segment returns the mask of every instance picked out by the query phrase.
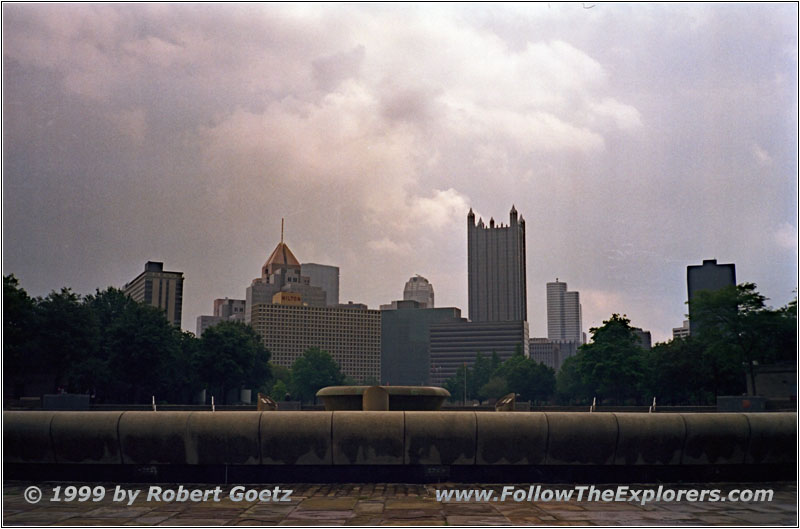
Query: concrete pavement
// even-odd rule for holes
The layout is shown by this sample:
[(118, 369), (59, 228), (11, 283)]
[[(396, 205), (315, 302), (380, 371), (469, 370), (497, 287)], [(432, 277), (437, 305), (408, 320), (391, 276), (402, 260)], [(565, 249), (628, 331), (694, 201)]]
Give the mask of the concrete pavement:
[[(436, 491), (454, 488), (492, 490), (499, 496), (504, 485), (451, 484), (293, 484), (277, 485), (280, 489), (293, 491), (286, 502), (260, 501), (256, 498), (233, 501), (230, 496), (231, 485), (221, 486), (220, 501), (188, 502), (145, 500), (150, 484), (120, 484), (121, 489), (143, 490), (130, 505), (113, 501), (114, 484), (102, 483), (106, 493), (101, 501), (63, 501), (66, 487), (72, 485), (79, 487), (86, 484), (50, 482), (42, 483), (4, 482), (3, 499), (3, 526), (36, 525), (158, 525), (181, 526), (252, 525), (377, 525), (426, 526), (449, 525), (463, 526), (484, 525), (641, 525), (686, 526), (709, 525), (735, 526), (758, 525), (797, 525), (797, 485), (789, 482), (737, 484), (680, 484), (664, 485), (665, 489), (720, 489), (726, 493), (733, 489), (773, 489), (773, 501), (747, 502), (653, 502), (643, 506), (634, 502), (556, 501), (495, 501), (460, 503), (436, 502)], [(23, 496), (30, 485), (37, 485), (44, 494), (39, 503), (31, 504)], [(275, 485), (250, 485), (243, 486), (247, 490), (274, 489)], [(185, 488), (208, 489), (216, 486), (205, 484), (182, 484)], [(572, 488), (562, 485), (542, 485), (553, 490), (564, 490)], [(51, 501), (56, 487), (60, 487), (61, 501)], [(157, 484), (164, 489), (178, 490), (178, 484)], [(597, 485), (597, 489), (614, 489), (617, 485)], [(640, 485), (645, 489), (654, 489), (655, 485)], [(527, 489), (529, 485), (517, 484), (517, 488)]]

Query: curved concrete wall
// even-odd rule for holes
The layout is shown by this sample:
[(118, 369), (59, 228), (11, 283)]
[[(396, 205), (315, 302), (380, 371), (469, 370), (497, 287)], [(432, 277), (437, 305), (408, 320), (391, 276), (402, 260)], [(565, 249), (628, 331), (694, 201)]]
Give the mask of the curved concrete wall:
[(686, 414), (487, 412), (353, 412), (71, 412), (11, 411), (3, 413), (4, 461), (8, 463), (60, 463), (154, 465), (584, 465), (588, 466), (796, 464), (796, 413), (730, 413)]

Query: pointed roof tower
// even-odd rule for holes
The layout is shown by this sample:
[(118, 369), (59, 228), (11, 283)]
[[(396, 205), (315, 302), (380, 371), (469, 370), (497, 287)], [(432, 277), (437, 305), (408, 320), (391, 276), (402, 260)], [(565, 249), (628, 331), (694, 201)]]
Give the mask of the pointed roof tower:
[(262, 268), (262, 277), (267, 277), (280, 268), (300, 268), (300, 263), (283, 240), (283, 220), (282, 218), (281, 238), (280, 242), (272, 252)]

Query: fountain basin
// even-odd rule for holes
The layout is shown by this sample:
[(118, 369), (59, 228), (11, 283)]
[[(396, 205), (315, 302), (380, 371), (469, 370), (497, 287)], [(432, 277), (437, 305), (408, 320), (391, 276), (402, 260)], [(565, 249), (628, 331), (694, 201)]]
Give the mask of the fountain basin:
[[(438, 387), (414, 386), (377, 386), (387, 392), (389, 397), (389, 411), (439, 411), (444, 401), (451, 395), (446, 389)], [(362, 410), (363, 394), (372, 386), (329, 386), (319, 390), (316, 395), (322, 400), (326, 411)]]

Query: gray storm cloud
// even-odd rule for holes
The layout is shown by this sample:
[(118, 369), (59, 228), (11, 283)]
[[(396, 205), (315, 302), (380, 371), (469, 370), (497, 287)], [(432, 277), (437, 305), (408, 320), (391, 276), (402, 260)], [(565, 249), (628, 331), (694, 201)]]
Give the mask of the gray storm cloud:
[(545, 335), (545, 283), (557, 277), (582, 294), (585, 330), (619, 311), (663, 341), (684, 318), (685, 267), (708, 257), (737, 264), (737, 279), (756, 282), (774, 306), (789, 302), (797, 285), (797, 10), (796, 4), (600, 4), (587, 11), (580, 4), (444, 5), (395, 5), (9, 4), (3, 5), (3, 197), (4, 273), (15, 273), (30, 292), (40, 295), (65, 285), (84, 293), (131, 280), (148, 260), (163, 260), (167, 268), (186, 272), (183, 327), (193, 331), (195, 316), (209, 312), (214, 297), (240, 297), (280, 237), (280, 218), (286, 218), (286, 241), (301, 261), (340, 265), (342, 299), (377, 305), (399, 298), (407, 277), (420, 272), (434, 283), (438, 305), (466, 307), (466, 214), (469, 208), (504, 223), (513, 203), (527, 220), (528, 302), (532, 336)]

